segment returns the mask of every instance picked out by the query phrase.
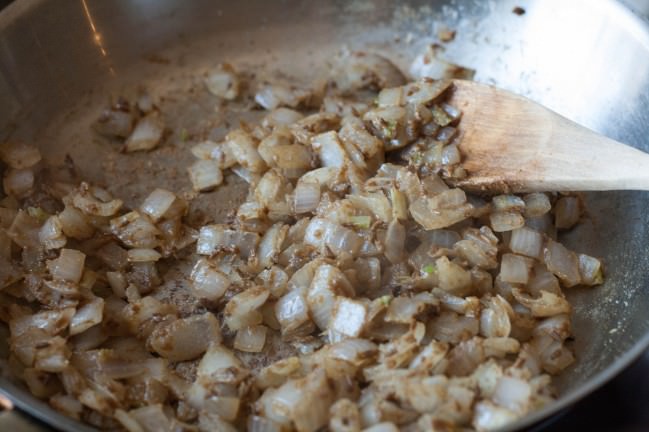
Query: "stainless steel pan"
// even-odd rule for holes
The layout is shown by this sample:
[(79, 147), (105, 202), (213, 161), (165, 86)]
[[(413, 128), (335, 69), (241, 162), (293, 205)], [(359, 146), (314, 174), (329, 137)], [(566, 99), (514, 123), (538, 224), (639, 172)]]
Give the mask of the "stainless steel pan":
[[(157, 97), (165, 97), (164, 107), (172, 127), (190, 127), (213, 110), (208, 100), (187, 94), (203, 69), (226, 60), (250, 71), (254, 67), (267, 71), (280, 70), (305, 81), (326, 70), (326, 61), (343, 46), (384, 52), (405, 70), (415, 54), (434, 39), (440, 23), (457, 30), (457, 38), (448, 46), (447, 58), (478, 70), (476, 78), (527, 95), (573, 120), (649, 152), (649, 25), (618, 2), (601, 0), (439, 1), (267, 1), (151, 0), (75, 1), (17, 0), (0, 14), (0, 140), (17, 137), (37, 143), (49, 160), (60, 163), (66, 153), (72, 156), (82, 176), (107, 186), (133, 203), (153, 184), (181, 189), (186, 181), (181, 174), (175, 181), (155, 173), (175, 167), (182, 172), (188, 161), (187, 151), (165, 152), (126, 158), (91, 134), (87, 127), (111, 95), (130, 94), (142, 83)], [(575, 308), (574, 321), (578, 362), (560, 378), (561, 399), (511, 427), (523, 428), (564, 409), (618, 373), (649, 345), (649, 195), (643, 191), (587, 194), (588, 216), (584, 224), (565, 238), (568, 244), (584, 252), (604, 258), (608, 269), (604, 287), (568, 291)], [(20, 409), (60, 429), (83, 430), (82, 426), (57, 414), (2, 377), (0, 391)], [(219, 217), (233, 204), (242, 187), (236, 183), (197, 204)], [(106, 176), (103, 166), (109, 160), (121, 167), (117, 176)], [(527, 11), (522, 17), (511, 12), (516, 5)], [(633, 7), (647, 9), (646, 2), (636, 2)]]

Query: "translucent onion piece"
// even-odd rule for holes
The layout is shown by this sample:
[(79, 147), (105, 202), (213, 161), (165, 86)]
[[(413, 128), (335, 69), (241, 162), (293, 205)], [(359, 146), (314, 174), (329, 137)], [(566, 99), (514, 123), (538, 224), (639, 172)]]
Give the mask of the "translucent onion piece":
[(444, 256), (437, 259), (435, 263), (439, 280), (439, 287), (444, 290), (456, 295), (463, 295), (471, 288), (471, 274), (456, 263), (449, 261), (447, 257)]
[(513, 195), (499, 195), (492, 198), (492, 203), (496, 211), (515, 211), (520, 212), (524, 210), (526, 205), (524, 200), (517, 196)]
[(273, 265), (277, 260), (278, 256), (281, 251), (281, 247), (286, 237), (288, 230), (288, 226), (281, 223), (277, 223), (269, 228), (262, 237), (260, 242), (257, 254), (259, 261), (259, 265), (263, 268), (267, 268)]
[(532, 315), (536, 317), (547, 317), (562, 314), (569, 314), (571, 311), (571, 306), (564, 297), (545, 291), (541, 291), (541, 298), (532, 298), (525, 294), (519, 288), (515, 288), (511, 291), (513, 295), (519, 303), (530, 309)]
[(256, 251), (259, 240), (259, 235), (255, 233), (234, 230), (226, 228), (224, 225), (206, 225), (200, 229), (197, 244), (197, 253), (201, 255), (212, 255), (224, 250), (236, 250), (240, 256), (246, 258), (251, 256)]
[(512, 252), (534, 258), (539, 259), (541, 258), (541, 253), (543, 245), (543, 238), (541, 234), (533, 230), (523, 227), (512, 231), (509, 246)]
[(362, 332), (366, 322), (367, 312), (367, 305), (361, 302), (338, 296), (332, 311), (332, 315), (329, 324), (329, 329), (333, 331), (349, 337), (358, 337)]
[(303, 89), (291, 88), (278, 84), (263, 86), (255, 95), (255, 100), (259, 105), (268, 110), (273, 110), (282, 106), (295, 108), (296, 107), (310, 96), (309, 92)]
[(4, 192), (17, 198), (23, 198), (29, 195), (34, 185), (35, 178), (33, 170), (29, 169), (10, 169), (5, 172), (3, 180), (3, 188)]
[(56, 216), (51, 216), (44, 223), (39, 232), (39, 240), (47, 250), (63, 248), (67, 241), (67, 240), (63, 232), (63, 228), (60, 219)]
[(223, 182), (223, 175), (218, 163), (210, 160), (198, 160), (188, 167), (188, 173), (194, 190), (201, 192), (209, 191), (218, 186)]
[(96, 191), (88, 185), (84, 183), (82, 183), (78, 191), (73, 195), (72, 202), (76, 208), (77, 208), (87, 215), (100, 216), (112, 216), (116, 214), (122, 206), (123, 202), (119, 199), (107, 200), (100, 199), (95, 195)]
[(158, 146), (162, 139), (165, 127), (161, 116), (157, 111), (153, 111), (138, 121), (130, 136), (129, 136), (125, 142), (125, 148), (126, 152), (145, 151), (150, 150)]
[(320, 160), (321, 166), (328, 167), (340, 168), (346, 165), (349, 160), (349, 158), (336, 132), (332, 131), (315, 136), (312, 141), (312, 146)]
[(579, 270), (581, 277), (581, 283), (588, 286), (603, 284), (603, 273), (601, 261), (596, 258), (583, 254), (579, 254), (578, 258), (579, 262)]
[(294, 192), (294, 210), (296, 214), (308, 213), (316, 209), (320, 201), (320, 184), (313, 182), (299, 181)]
[(489, 299), (486, 305), (486, 308), (482, 310), (480, 317), (480, 334), (486, 337), (507, 337), (510, 335), (511, 329), (510, 315), (513, 316), (513, 310), (506, 300), (499, 295), (496, 296)]
[(288, 126), (302, 119), (303, 115), (297, 111), (287, 108), (282, 107), (273, 110), (267, 114), (265, 118), (263, 119), (262, 124), (265, 127), (274, 128), (280, 126)]
[(70, 321), (69, 330), (70, 335), (73, 335), (81, 333), (94, 326), (102, 322), (103, 318), (104, 300), (99, 297), (95, 297), (94, 299), (78, 309)]
[(551, 205), (550, 201), (548, 197), (545, 193), (532, 193), (524, 196), (525, 206), (525, 217), (538, 217), (543, 215), (547, 213), (551, 210)]
[(191, 360), (198, 357), (206, 351), (211, 344), (219, 344), (221, 341), (220, 326), (218, 321), (211, 312), (207, 312), (201, 315), (196, 315), (173, 321), (159, 324), (154, 330), (149, 337), (148, 342), (152, 349), (161, 356), (171, 361), (184, 361)]
[(48, 261), (48, 270), (54, 279), (63, 280), (75, 283), (78, 283), (81, 279), (84, 268), (85, 259), (86, 255), (77, 250), (69, 249), (61, 249), (59, 257), (54, 260)]
[(386, 257), (391, 263), (396, 264), (402, 261), (405, 255), (405, 251), (406, 229), (395, 218), (388, 226), (385, 238), (384, 247), (384, 253)]
[(289, 292), (279, 299), (275, 306), (275, 314), (281, 326), (281, 330), (282, 334), (285, 338), (289, 338), (295, 335), (308, 334), (312, 332), (314, 327), (310, 317), (308, 305), (305, 297), (303, 293), (296, 289)]
[(496, 232), (502, 232), (511, 231), (523, 227), (525, 223), (525, 221), (521, 214), (513, 211), (500, 211), (498, 212), (494, 212), (490, 214), (490, 220), (491, 228)]
[(141, 211), (148, 216), (155, 222), (159, 221), (160, 219), (167, 218), (171, 219), (182, 216), (186, 208), (186, 204), (174, 194), (167, 190), (158, 188), (149, 194), (140, 207)]
[(66, 206), (62, 212), (58, 214), (58, 217), (63, 233), (68, 237), (74, 238), (78, 240), (82, 240), (91, 237), (94, 232), (94, 228), (89, 223), (85, 216), (77, 209), (71, 206)]
[(562, 282), (565, 286), (570, 287), (580, 283), (581, 279), (579, 271), (579, 262), (577, 256), (572, 252), (567, 249), (561, 244), (549, 238), (543, 251), (544, 261), (550, 271), (560, 278)]
[(533, 262), (528, 258), (513, 254), (506, 253), (508, 254), (503, 254), (501, 262), (500, 277), (504, 282), (526, 284), (528, 283), (530, 276), (530, 272)]
[(242, 130), (235, 130), (226, 135), (226, 142), (230, 149), (235, 160), (244, 168), (256, 173), (262, 172), (265, 168), (265, 164), (263, 160), (260, 156), (257, 150), (257, 146), (253, 138), (248, 134)]
[(307, 301), (313, 320), (321, 330), (327, 330), (335, 304), (337, 295), (353, 297), (355, 291), (347, 278), (338, 268), (328, 264), (322, 264), (316, 270), (307, 295)]
[(161, 258), (161, 254), (153, 249), (149, 249), (137, 248), (128, 250), (127, 254), (127, 258), (129, 262), (156, 262)]
[(240, 81), (238, 76), (234, 69), (231, 65), (224, 63), (214, 70), (209, 72), (205, 79), (206, 88), (214, 95), (229, 100), (235, 99), (239, 93)]
[(266, 340), (267, 327), (260, 325), (252, 325), (254, 326), (245, 327), (238, 330), (234, 342), (234, 348), (240, 351), (256, 353), (262, 351)]
[(568, 229), (573, 227), (579, 220), (581, 214), (579, 198), (566, 196), (558, 199), (555, 205), (555, 224), (558, 229)]
[(190, 278), (192, 282), (192, 291), (193, 295), (200, 299), (215, 301), (219, 299), (223, 296), (230, 285), (230, 280), (228, 276), (219, 271), (208, 259), (202, 258), (197, 261), (191, 273)]
[(5, 142), (0, 147), (0, 159), (9, 166), (14, 169), (23, 169), (32, 167), (42, 160), (40, 152), (36, 147), (20, 142)]
[(197, 370), (197, 376), (211, 381), (225, 383), (236, 383), (246, 376), (240, 361), (230, 350), (222, 346), (214, 344), (207, 351), (199, 363)]
[(232, 297), (224, 309), (224, 323), (232, 330), (238, 330), (248, 326), (256, 325), (261, 323), (262, 317), (258, 310), (266, 301), (271, 293), (267, 289), (261, 286), (248, 288), (248, 289)]

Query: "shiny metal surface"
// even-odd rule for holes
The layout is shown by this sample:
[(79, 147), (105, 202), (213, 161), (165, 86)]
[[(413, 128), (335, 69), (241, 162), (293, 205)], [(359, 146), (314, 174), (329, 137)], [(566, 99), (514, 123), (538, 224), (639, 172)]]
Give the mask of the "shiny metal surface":
[[(58, 162), (69, 152), (86, 178), (134, 193), (151, 179), (133, 177), (129, 180), (105, 178), (100, 162), (111, 153), (88, 133), (88, 125), (108, 96), (128, 92), (142, 82), (159, 94), (178, 94), (203, 68), (226, 60), (238, 65), (260, 65), (306, 79), (326, 69), (326, 59), (343, 46), (385, 52), (405, 70), (416, 53), (434, 38), (440, 22), (458, 30), (456, 39), (447, 47), (447, 58), (478, 70), (476, 79), (492, 83), (527, 96), (584, 125), (649, 152), (649, 26), (618, 2), (601, 0), (441, 1), (352, 1), (313, 2), (302, 0), (229, 2), (161, 0), (66, 1), (18, 0), (0, 13), (0, 139), (19, 137), (37, 143), (50, 161)], [(574, 249), (605, 258), (608, 282), (600, 288), (570, 290), (569, 295), (576, 306), (574, 317), (578, 363), (560, 378), (561, 397), (558, 402), (522, 420), (511, 428), (525, 427), (573, 403), (623, 369), (649, 345), (649, 275), (645, 270), (649, 265), (649, 194), (642, 192), (614, 192), (586, 195), (589, 214), (582, 226), (564, 238)], [(64, 430), (83, 430), (80, 425), (55, 413), (0, 377), (0, 388), (17, 406)], [(648, 10), (646, 3), (637, 0), (628, 2), (636, 11)], [(514, 6), (523, 6), (527, 12), (520, 17), (511, 12)], [(129, 164), (146, 163), (143, 158)]]

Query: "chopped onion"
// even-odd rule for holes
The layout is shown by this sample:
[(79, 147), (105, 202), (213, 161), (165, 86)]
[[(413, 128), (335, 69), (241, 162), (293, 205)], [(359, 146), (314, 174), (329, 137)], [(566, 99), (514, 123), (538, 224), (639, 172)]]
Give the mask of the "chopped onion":
[(191, 273), (190, 278), (192, 282), (192, 291), (193, 295), (200, 299), (215, 301), (219, 299), (223, 296), (230, 285), (230, 281), (228, 277), (217, 269), (208, 259), (202, 258), (197, 261)]
[(223, 175), (219, 166), (216, 162), (209, 160), (198, 160), (188, 167), (189, 176), (194, 190), (202, 192), (208, 191), (220, 185), (223, 181)]
[(532, 193), (524, 196), (525, 206), (525, 217), (539, 217), (547, 213), (551, 210), (551, 205), (550, 201), (548, 197), (545, 193)]
[(81, 333), (102, 322), (103, 318), (104, 300), (99, 297), (95, 297), (95, 298), (78, 309), (70, 321), (69, 330), (70, 335), (73, 335)]
[(310, 95), (308, 91), (296, 88), (292, 88), (278, 84), (263, 86), (255, 95), (255, 100), (259, 105), (268, 110), (273, 110), (282, 106), (295, 108), (308, 98)]
[(277, 223), (269, 228), (261, 239), (258, 250), (257, 256), (259, 260), (259, 265), (263, 268), (267, 268), (273, 265), (277, 260), (278, 256), (281, 251), (281, 247), (286, 237), (288, 230), (288, 226), (281, 223)]
[(313, 182), (299, 181), (294, 192), (294, 210), (296, 214), (299, 214), (311, 212), (316, 209), (320, 201), (320, 184)]
[(72, 196), (72, 202), (76, 208), (77, 208), (87, 215), (98, 216), (112, 216), (116, 214), (122, 206), (123, 202), (120, 199), (106, 200), (101, 199), (96, 195), (98, 191), (85, 183), (82, 183), (78, 191)]
[(228, 229), (223, 225), (206, 225), (200, 229), (197, 244), (197, 253), (201, 255), (214, 255), (220, 251), (227, 250), (236, 251), (242, 257), (247, 258), (251, 256), (256, 252), (259, 241), (259, 235), (255, 233)]
[(58, 219), (61, 225), (61, 228), (65, 236), (79, 240), (83, 240), (91, 237), (94, 233), (94, 229), (88, 222), (84, 215), (77, 209), (71, 206), (66, 206), (62, 212), (58, 214)]
[(233, 100), (238, 96), (240, 87), (240, 81), (238, 76), (231, 64), (223, 63), (216, 69), (210, 72), (205, 79), (206, 86), (211, 93), (216, 96), (229, 100)]
[(550, 239), (548, 239), (543, 252), (545, 263), (550, 271), (560, 278), (564, 285), (568, 287), (574, 286), (582, 280), (579, 272), (579, 262), (577, 256), (572, 252), (567, 249), (561, 244)]
[(142, 212), (151, 218), (153, 222), (157, 222), (161, 219), (166, 218), (171, 219), (182, 216), (186, 208), (186, 203), (171, 192), (163, 189), (157, 188), (147, 196), (140, 208)]
[(234, 342), (234, 348), (240, 351), (256, 353), (262, 351), (265, 344), (266, 339), (267, 327), (260, 325), (252, 325), (254, 326), (245, 327), (238, 330)]
[(471, 274), (456, 263), (449, 261), (447, 257), (444, 256), (437, 259), (435, 263), (437, 270), (439, 281), (439, 287), (444, 290), (456, 295), (464, 295), (471, 286)]
[(532, 298), (525, 294), (519, 288), (513, 288), (512, 293), (516, 300), (524, 306), (530, 309), (532, 315), (536, 317), (547, 317), (562, 314), (567, 314), (571, 312), (571, 308), (566, 299), (556, 294), (545, 291), (541, 291), (541, 297), (536, 299)]
[(77, 250), (69, 249), (61, 249), (59, 257), (54, 260), (48, 261), (48, 270), (54, 279), (63, 280), (75, 283), (78, 283), (81, 279), (84, 268), (85, 254)]
[(265, 167), (265, 163), (258, 153), (256, 144), (251, 136), (242, 130), (238, 129), (231, 132), (226, 136), (226, 142), (230, 149), (234, 158), (242, 167), (247, 169), (254, 173), (258, 173), (263, 171)]
[(347, 278), (338, 268), (328, 264), (321, 264), (316, 270), (307, 295), (307, 301), (313, 320), (321, 330), (326, 330), (329, 325), (337, 296), (340, 295), (352, 297), (355, 291)]
[(216, 382), (227, 383), (231, 383), (235, 384), (245, 377), (245, 372), (239, 359), (228, 349), (220, 345), (214, 344), (207, 351), (199, 363), (196, 374), (200, 378), (205, 378)]
[(519, 213), (511, 211), (498, 211), (490, 214), (490, 220), (491, 228), (496, 232), (502, 232), (511, 231), (523, 227), (525, 223), (525, 220)]
[(480, 315), (480, 334), (488, 338), (501, 337), (509, 337), (511, 330), (510, 316), (513, 316), (513, 310), (507, 301), (499, 295), (489, 298), (485, 308), (482, 311)]
[(219, 344), (221, 341), (220, 326), (218, 321), (210, 311), (206, 313), (159, 324), (153, 331), (149, 337), (148, 343), (153, 350), (161, 356), (171, 361), (184, 361), (191, 360), (198, 357), (206, 351), (211, 344)]
[(580, 215), (580, 204), (578, 198), (566, 196), (558, 199), (555, 205), (555, 226), (560, 229), (567, 229), (571, 228), (579, 221)]
[(260, 324), (262, 321), (262, 316), (258, 309), (265, 303), (271, 293), (265, 288), (261, 286), (257, 286), (246, 290), (232, 297), (224, 309), (224, 323), (232, 330), (239, 330), (245, 327)]
[(55, 249), (59, 249), (65, 246), (67, 240), (63, 232), (63, 228), (60, 219), (56, 216), (51, 216), (44, 223), (39, 232), (39, 240), (47, 250)]
[(406, 230), (395, 218), (389, 225), (386, 234), (384, 245), (385, 249), (384, 250), (385, 255), (391, 263), (396, 264), (400, 262), (404, 259), (405, 250)]
[(496, 211), (501, 211), (505, 212), (512, 211), (520, 212), (524, 211), (526, 205), (524, 200), (517, 196), (513, 195), (499, 195), (492, 198), (492, 203)]
[(127, 254), (127, 258), (129, 262), (156, 262), (161, 258), (161, 254), (153, 249), (141, 249), (135, 248), (137, 249), (132, 249), (128, 250)]
[(579, 266), (579, 270), (581, 277), (581, 283), (588, 286), (603, 284), (602, 262), (596, 258), (583, 254), (578, 254)]
[(310, 317), (308, 305), (304, 294), (297, 289), (290, 291), (278, 300), (275, 306), (275, 312), (277, 319), (281, 326), (282, 337), (288, 338), (304, 334), (308, 334), (312, 332), (314, 327)]
[(30, 194), (34, 185), (34, 181), (35, 179), (33, 170), (29, 169), (10, 169), (5, 172), (3, 180), (3, 188), (4, 192), (17, 198), (24, 198)]
[(349, 160), (349, 158), (336, 132), (332, 131), (315, 136), (312, 141), (312, 145), (318, 156), (322, 167), (329, 167), (340, 168), (346, 165)]
[(287, 126), (291, 125), (295, 123), (303, 118), (302, 114), (294, 110), (287, 108), (281, 107), (275, 109), (268, 113), (264, 119), (263, 118), (262, 125), (265, 127), (275, 128), (279, 126)]
[(139, 120), (132, 132), (125, 142), (125, 148), (126, 152), (145, 151), (150, 150), (158, 146), (162, 139), (165, 127), (161, 116), (157, 111), (153, 111)]
[(350, 337), (358, 337), (361, 333), (365, 325), (367, 314), (367, 304), (340, 296), (337, 297), (332, 311), (332, 315), (329, 324), (329, 329), (337, 333)]
[(541, 234), (533, 230), (523, 227), (512, 231), (509, 246), (512, 252), (533, 258), (540, 259), (543, 245), (543, 238)]
[(530, 277), (530, 272), (533, 262), (528, 258), (519, 255), (506, 253), (508, 254), (503, 254), (501, 262), (500, 277), (504, 282), (527, 284)]
[(42, 160), (40, 152), (37, 148), (21, 142), (5, 142), (0, 147), (0, 159), (10, 167), (14, 169), (19, 170), (32, 167)]

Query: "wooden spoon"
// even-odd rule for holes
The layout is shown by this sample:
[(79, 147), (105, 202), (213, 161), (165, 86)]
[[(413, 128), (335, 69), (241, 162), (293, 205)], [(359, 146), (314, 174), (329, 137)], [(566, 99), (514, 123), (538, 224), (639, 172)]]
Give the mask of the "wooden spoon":
[(603, 136), (577, 124), (542, 106), (525, 98), (491, 86), (470, 81), (454, 80), (454, 88), (449, 103), (464, 112), (459, 128), (463, 133), (459, 146), (463, 156), (463, 165), (469, 176), (456, 184), (467, 189), (495, 192), (571, 191), (615, 190), (649, 190), (649, 154)]

